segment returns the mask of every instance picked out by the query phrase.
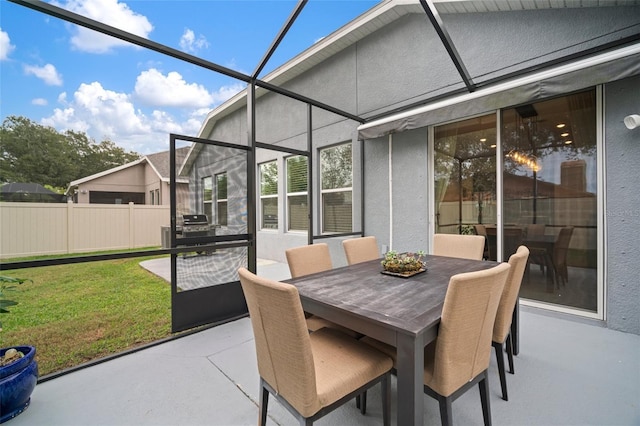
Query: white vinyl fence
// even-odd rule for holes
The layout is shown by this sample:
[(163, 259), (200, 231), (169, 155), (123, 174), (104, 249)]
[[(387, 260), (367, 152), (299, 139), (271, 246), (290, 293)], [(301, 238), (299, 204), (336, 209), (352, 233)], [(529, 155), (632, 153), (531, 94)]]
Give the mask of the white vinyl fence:
[(170, 224), (170, 206), (130, 204), (126, 205), (97, 204), (0, 202), (0, 257), (4, 259), (27, 256), (80, 253), (108, 250), (121, 250), (161, 246), (161, 227)]

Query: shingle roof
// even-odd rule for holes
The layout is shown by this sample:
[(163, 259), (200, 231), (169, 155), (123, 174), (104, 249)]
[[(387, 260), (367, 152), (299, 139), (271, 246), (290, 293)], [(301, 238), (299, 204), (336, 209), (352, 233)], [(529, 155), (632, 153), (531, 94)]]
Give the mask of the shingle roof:
[[(149, 162), (155, 169), (162, 179), (170, 179), (170, 151), (164, 151), (162, 152), (146, 155), (146, 158)], [(183, 161), (189, 151), (190, 147), (184, 147), (182, 148), (177, 148), (175, 152), (176, 152), (176, 164), (180, 165)]]

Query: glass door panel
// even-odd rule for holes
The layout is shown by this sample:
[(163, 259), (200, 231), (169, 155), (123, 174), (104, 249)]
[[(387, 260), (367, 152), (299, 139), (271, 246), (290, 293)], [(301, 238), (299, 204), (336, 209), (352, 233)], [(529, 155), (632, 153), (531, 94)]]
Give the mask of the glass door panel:
[(502, 113), (503, 180), (504, 260), (522, 243), (531, 249), (530, 259), (520, 293), (521, 297), (596, 312), (598, 296), (597, 275), (597, 192), (596, 98), (595, 89), (584, 92), (505, 110)]
[(488, 239), (485, 248), (485, 257), (495, 259), (496, 213), (496, 115), (492, 114), (434, 127), (434, 140), (435, 212), (436, 218), (435, 233), (476, 234), (487, 235)]

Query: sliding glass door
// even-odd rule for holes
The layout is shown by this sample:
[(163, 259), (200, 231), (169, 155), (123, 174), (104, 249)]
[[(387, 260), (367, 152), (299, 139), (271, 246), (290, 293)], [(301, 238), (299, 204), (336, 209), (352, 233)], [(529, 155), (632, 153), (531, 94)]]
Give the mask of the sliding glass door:
[(489, 225), (495, 229), (496, 216), (496, 114), (491, 114), (444, 125), (434, 128), (435, 233), (474, 234), (478, 224)]
[[(498, 114), (491, 114), (437, 126), (433, 130), (434, 146), (433, 162), (434, 229), (435, 233), (477, 234), (486, 236), (485, 259), (507, 261), (521, 243), (528, 246), (531, 253), (520, 296), (525, 299), (585, 311), (588, 315), (601, 313), (597, 302), (602, 299), (598, 284), (598, 228), (597, 117), (596, 90), (587, 91), (503, 110)], [(501, 181), (497, 182), (497, 167), (501, 168)]]
[(526, 244), (531, 250), (530, 262), (520, 293), (523, 298), (596, 312), (598, 303), (597, 268), (597, 135), (596, 96), (595, 89), (570, 95), (508, 109), (502, 111), (503, 186), (503, 212), (505, 233), (508, 228), (521, 230), (516, 242)]

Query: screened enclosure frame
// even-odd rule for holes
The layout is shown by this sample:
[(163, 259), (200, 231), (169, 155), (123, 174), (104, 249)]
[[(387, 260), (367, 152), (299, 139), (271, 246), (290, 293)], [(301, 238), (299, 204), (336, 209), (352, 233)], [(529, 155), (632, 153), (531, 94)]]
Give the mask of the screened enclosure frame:
[[(481, 88), (488, 87), (550, 67), (584, 58), (635, 42), (640, 41), (640, 34), (631, 35), (618, 40), (572, 53), (561, 57), (481, 82), (474, 82), (466, 66), (450, 36), (444, 23), (432, 0), (419, 0), (428, 22), (436, 32), (443, 46), (455, 67), (465, 87), (460, 89), (453, 89), (441, 94), (423, 99), (383, 113), (365, 118), (332, 106), (260, 79), (260, 75), (267, 63), (307, 4), (309, 0), (299, 0), (296, 5), (251, 75), (245, 74), (150, 40), (88, 18), (59, 7), (37, 0), (8, 0), (8, 1), (130, 43), (227, 76), (241, 81), (247, 84), (247, 109), (248, 129), (247, 142), (254, 152), (252, 156), (255, 168), (255, 149), (262, 148), (309, 157), (309, 241), (310, 245), (316, 239), (365, 234), (364, 211), (364, 179), (361, 179), (363, 187), (360, 206), (362, 218), (362, 227), (361, 231), (345, 234), (312, 235), (314, 219), (312, 183), (313, 176), (312, 133), (312, 106), (327, 111), (357, 122), (361, 125), (380, 120), (455, 95), (472, 93)], [(255, 137), (255, 104), (257, 87), (303, 102), (308, 106), (308, 138), (306, 151), (285, 148), (257, 141)], [(59, 259), (0, 263), (0, 269), (14, 269), (134, 257), (145, 255), (180, 253), (180, 249), (160, 249), (162, 250), (130, 251), (114, 254), (91, 256), (72, 256)], [(247, 206), (252, 212), (252, 217), (256, 218), (256, 199), (251, 199)], [(364, 163), (364, 144), (362, 144), (360, 163)], [(255, 187), (254, 181), (248, 183), (251, 187)], [(364, 176), (364, 167), (360, 171)], [(255, 251), (255, 243), (251, 247)]]

